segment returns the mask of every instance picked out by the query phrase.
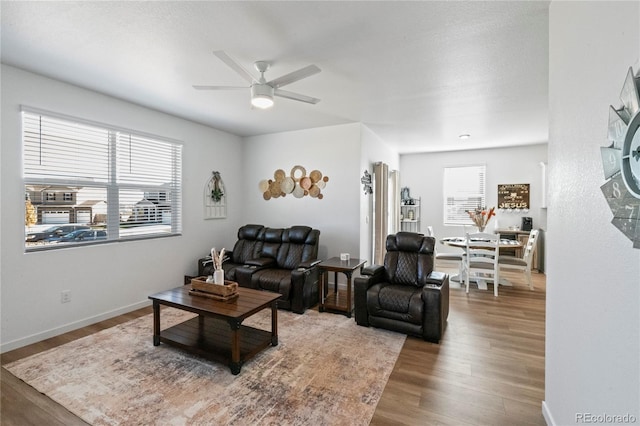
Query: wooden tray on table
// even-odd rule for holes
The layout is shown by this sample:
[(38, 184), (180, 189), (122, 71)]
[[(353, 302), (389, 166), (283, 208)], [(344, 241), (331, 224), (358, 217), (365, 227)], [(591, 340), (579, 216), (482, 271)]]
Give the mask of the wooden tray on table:
[(226, 280), (224, 285), (209, 283), (206, 282), (206, 277), (196, 277), (191, 280), (191, 289), (188, 293), (195, 296), (205, 297), (220, 301), (234, 301), (238, 296), (238, 283), (233, 281)]

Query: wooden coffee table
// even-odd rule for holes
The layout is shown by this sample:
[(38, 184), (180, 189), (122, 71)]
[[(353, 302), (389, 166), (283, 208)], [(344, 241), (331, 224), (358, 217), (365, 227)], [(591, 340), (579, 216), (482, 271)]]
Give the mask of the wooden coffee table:
[[(238, 375), (243, 364), (266, 347), (278, 345), (277, 326), (277, 301), (281, 294), (244, 288), (239, 288), (239, 297), (232, 302), (223, 302), (189, 294), (192, 285), (186, 285), (149, 296), (153, 303), (154, 328), (153, 333), (153, 343), (156, 347), (162, 342), (170, 344), (216, 361), (227, 362), (233, 375)], [(160, 304), (191, 312), (197, 313), (198, 316), (160, 332)], [(241, 325), (244, 320), (258, 312), (270, 307), (272, 312), (271, 332)]]

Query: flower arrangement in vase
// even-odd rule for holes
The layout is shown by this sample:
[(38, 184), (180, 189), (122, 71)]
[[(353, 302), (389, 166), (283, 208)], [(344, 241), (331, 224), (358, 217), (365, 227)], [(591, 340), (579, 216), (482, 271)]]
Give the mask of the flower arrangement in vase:
[(217, 252), (215, 247), (211, 249), (211, 257), (214, 270), (213, 275), (207, 278), (207, 282), (222, 285), (224, 285), (224, 271), (222, 267), (223, 262), (228, 259), (225, 256), (225, 251), (224, 247), (220, 252)]
[(224, 194), (221, 189), (220, 186), (220, 178), (221, 180), (220, 174), (217, 170), (211, 173), (213, 173), (213, 179), (214, 187), (211, 192), (211, 197), (214, 202), (220, 202)]
[(495, 206), (488, 210), (484, 207), (479, 207), (474, 210), (468, 210), (466, 211), (474, 224), (478, 229), (479, 232), (484, 232), (486, 226), (491, 218), (491, 217), (495, 216)]

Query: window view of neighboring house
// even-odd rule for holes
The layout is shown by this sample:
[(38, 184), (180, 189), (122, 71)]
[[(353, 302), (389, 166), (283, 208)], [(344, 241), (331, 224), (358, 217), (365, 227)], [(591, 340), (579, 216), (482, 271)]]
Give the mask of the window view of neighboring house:
[[(138, 199), (133, 206), (125, 212), (121, 212), (121, 222), (134, 223), (162, 223), (167, 224), (171, 223), (171, 207), (170, 196), (164, 192), (145, 192), (142, 199)], [(133, 195), (135, 200), (137, 196)]]
[[(27, 198), (35, 209), (36, 215), (36, 224), (53, 224), (72, 223), (95, 224), (99, 222), (95, 220), (96, 215), (102, 214), (102, 216), (106, 215), (106, 192), (102, 191), (103, 195), (97, 194), (92, 190), (85, 188), (70, 188), (66, 186), (25, 185), (25, 189)], [(98, 197), (98, 200), (88, 200), (93, 197)]]
[[(56, 245), (62, 241), (71, 242), (149, 237), (177, 234), (181, 232), (181, 144), (138, 135), (131, 132), (44, 115), (23, 110), (23, 135), (25, 207), (25, 246), (27, 250)], [(62, 232), (87, 230), (102, 230), (102, 232), (84, 232), (75, 239), (73, 234), (63, 239)], [(118, 209), (109, 209), (114, 203)], [(72, 225), (72, 228), (54, 225)]]

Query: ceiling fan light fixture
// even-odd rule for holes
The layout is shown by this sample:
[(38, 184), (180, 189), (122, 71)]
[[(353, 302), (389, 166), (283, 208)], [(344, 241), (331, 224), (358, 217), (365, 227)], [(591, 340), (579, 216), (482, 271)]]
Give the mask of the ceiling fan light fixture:
[(274, 102), (272, 98), (260, 95), (252, 97), (251, 102), (252, 106), (262, 109), (267, 109), (273, 106)]
[[(269, 62), (263, 61), (258, 61), (254, 63), (256, 70), (260, 72), (260, 79), (254, 77), (238, 63), (223, 51), (215, 51), (214, 54), (223, 62), (249, 83), (251, 94), (251, 103), (252, 107), (263, 109), (273, 107), (274, 103), (274, 95), (296, 101), (312, 104), (317, 104), (320, 99), (281, 89), (282, 87), (318, 73), (322, 70), (315, 65), (310, 65), (284, 75), (269, 81), (265, 79), (264, 74), (269, 68)], [(199, 90), (230, 90), (239, 89), (246, 90), (247, 86), (240, 87), (236, 86), (223, 86), (193, 85), (194, 89)]]
[(274, 94), (274, 88), (266, 84), (255, 84), (251, 86), (251, 103), (254, 107), (262, 109), (266, 109), (272, 107), (274, 104), (273, 96)]

